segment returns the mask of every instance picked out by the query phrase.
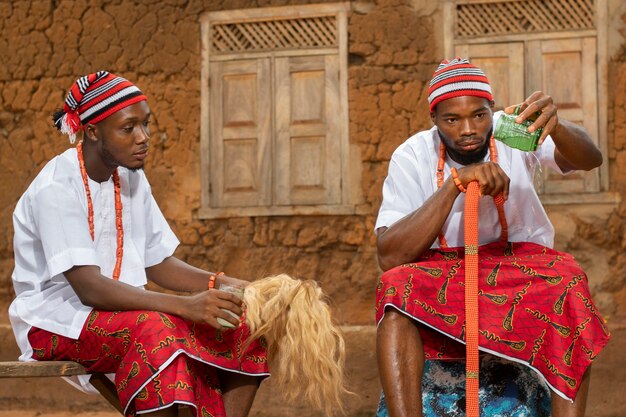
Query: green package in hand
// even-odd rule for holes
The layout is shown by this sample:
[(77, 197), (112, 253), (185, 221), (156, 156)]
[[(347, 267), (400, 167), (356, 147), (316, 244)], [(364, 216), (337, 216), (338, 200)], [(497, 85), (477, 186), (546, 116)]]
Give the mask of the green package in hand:
[(541, 137), (542, 128), (537, 129), (535, 132), (528, 132), (528, 128), (534, 121), (529, 118), (518, 124), (515, 120), (519, 113), (520, 106), (517, 106), (512, 115), (502, 114), (496, 123), (494, 131), (494, 138), (504, 143), (510, 147), (526, 151), (532, 151), (536, 150), (540, 135)]

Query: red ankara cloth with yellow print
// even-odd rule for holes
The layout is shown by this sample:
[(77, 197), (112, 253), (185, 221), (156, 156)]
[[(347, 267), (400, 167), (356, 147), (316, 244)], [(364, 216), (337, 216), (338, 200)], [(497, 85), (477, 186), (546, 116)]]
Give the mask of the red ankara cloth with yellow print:
[[(551, 387), (563, 396), (573, 400), (585, 371), (609, 340), (610, 333), (591, 298), (585, 273), (571, 255), (532, 243), (509, 243), (496, 242), (479, 247), (479, 350), (503, 357), (525, 364), (539, 372)], [(428, 251), (418, 262), (401, 265), (382, 274), (376, 290), (376, 319), (379, 324), (386, 309), (392, 307), (417, 320), (427, 359), (456, 359), (465, 357), (464, 336), (465, 308), (465, 268), (463, 248), (448, 248)]]
[(197, 416), (226, 417), (223, 404), (217, 371), (222, 370), (255, 376), (268, 376), (266, 349), (256, 339), (243, 351), (250, 331), (244, 324), (235, 329), (221, 331), (207, 325), (197, 324), (172, 315), (151, 311), (125, 311), (121, 312), (93, 311), (84, 326), (79, 339), (75, 340), (35, 328), (30, 330), (29, 339), (34, 352), (32, 357), (37, 360), (70, 360), (80, 363), (90, 372), (115, 373), (115, 382), (120, 403), (127, 417), (168, 407), (174, 403), (195, 405)]

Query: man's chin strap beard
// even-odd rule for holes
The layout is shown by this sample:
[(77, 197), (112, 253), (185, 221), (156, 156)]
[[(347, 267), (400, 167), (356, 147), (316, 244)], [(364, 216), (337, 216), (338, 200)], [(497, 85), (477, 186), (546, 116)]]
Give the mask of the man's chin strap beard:
[(446, 150), (449, 155), (454, 161), (463, 165), (469, 165), (481, 162), (483, 161), (489, 150), (489, 144), (493, 129), (491, 129), (486, 136), (488, 138), (485, 142), (482, 148), (478, 149), (476, 153), (468, 154), (463, 154), (456, 151), (453, 147), (449, 146), (450, 140), (442, 135), (441, 132), (438, 132), (440, 138), (446, 146)]
[(475, 153), (471, 154), (462, 154), (453, 149), (448, 146), (447, 151), (449, 153), (451, 158), (457, 162), (463, 165), (469, 165), (477, 163), (482, 162), (487, 154), (489, 149), (489, 142), (487, 141), (481, 149)]

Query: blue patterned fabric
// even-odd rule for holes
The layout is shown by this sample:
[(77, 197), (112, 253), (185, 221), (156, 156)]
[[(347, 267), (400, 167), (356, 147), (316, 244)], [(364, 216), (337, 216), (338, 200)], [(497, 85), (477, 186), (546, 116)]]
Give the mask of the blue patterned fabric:
[[(523, 365), (492, 356), (481, 357), (479, 399), (481, 416), (498, 417), (551, 417), (551, 403), (549, 388), (533, 371)], [(424, 417), (465, 417), (465, 361), (426, 361), (424, 375), (422, 380), (423, 402), (423, 409)], [(378, 406), (376, 417), (388, 417), (384, 396), (381, 392), (380, 402)]]

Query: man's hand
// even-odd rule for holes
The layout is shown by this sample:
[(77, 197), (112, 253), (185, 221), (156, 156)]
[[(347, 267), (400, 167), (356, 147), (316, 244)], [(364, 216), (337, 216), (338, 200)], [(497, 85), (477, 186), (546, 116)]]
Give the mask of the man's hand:
[[(529, 96), (525, 101), (517, 105), (510, 106), (504, 109), (504, 113), (512, 114), (517, 106), (520, 105), (520, 113), (516, 119), (516, 123), (521, 123), (528, 118), (535, 121), (528, 127), (528, 131), (532, 133), (543, 126), (543, 130), (537, 145), (541, 145), (545, 139), (557, 126), (559, 122), (557, 112), (557, 108), (553, 101), (552, 97), (540, 91), (536, 91)], [(536, 113), (540, 113), (539, 117)]]
[(480, 196), (489, 195), (493, 197), (501, 193), (506, 201), (508, 199), (510, 179), (498, 164), (493, 162), (485, 162), (469, 165), (458, 170), (459, 179), (465, 188), (471, 181), (478, 180), (480, 187)]
[[(528, 127), (528, 132), (534, 132), (537, 128), (544, 127), (538, 142), (540, 146), (549, 134), (555, 143), (556, 148), (554, 157), (557, 164), (564, 172), (581, 169), (590, 170), (601, 165), (603, 160), (602, 154), (589, 133), (581, 125), (565, 120), (560, 120), (557, 114), (557, 109), (551, 97), (540, 91), (535, 91), (520, 106), (521, 112), (516, 119), (517, 124), (527, 119), (534, 119), (533, 123)], [(505, 113), (512, 114), (517, 104), (504, 109)], [(536, 112), (541, 113), (537, 118)]]
[(234, 294), (227, 292), (213, 289), (190, 296), (183, 297), (183, 308), (179, 315), (184, 318), (197, 323), (205, 323), (217, 329), (224, 329), (217, 321), (217, 318), (224, 319), (236, 327), (240, 324), (238, 320), (224, 310), (228, 310), (241, 317), (242, 312), (242, 300)]

